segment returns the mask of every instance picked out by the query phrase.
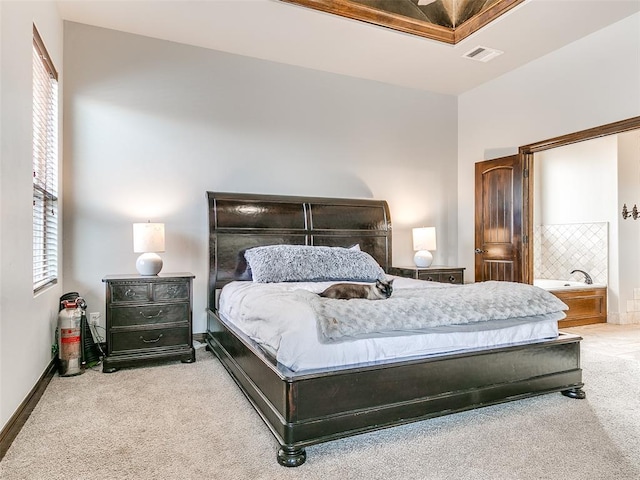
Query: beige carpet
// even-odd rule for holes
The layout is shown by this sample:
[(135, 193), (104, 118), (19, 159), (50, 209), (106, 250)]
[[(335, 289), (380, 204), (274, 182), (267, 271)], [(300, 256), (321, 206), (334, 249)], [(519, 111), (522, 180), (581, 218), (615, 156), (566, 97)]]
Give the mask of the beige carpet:
[(307, 448), (307, 463), (291, 470), (276, 464), (277, 442), (215, 358), (203, 349), (199, 349), (196, 364), (171, 363), (104, 374), (97, 370), (75, 377), (54, 377), (41, 401), (0, 464), (1, 480), (28, 479), (76, 479), (81, 480), (144, 479), (311, 479), (460, 480), (577, 479), (640, 479), (640, 362), (607, 356), (582, 348), (586, 400), (574, 400), (555, 393), (379, 431)]

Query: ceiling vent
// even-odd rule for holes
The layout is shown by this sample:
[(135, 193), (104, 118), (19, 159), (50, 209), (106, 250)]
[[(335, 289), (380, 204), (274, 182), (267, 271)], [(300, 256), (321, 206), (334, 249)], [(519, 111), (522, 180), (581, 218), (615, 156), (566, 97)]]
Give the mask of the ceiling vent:
[(487, 62), (500, 55), (504, 53), (502, 51), (486, 47), (478, 46), (463, 55), (463, 57), (474, 60), (483, 62)]

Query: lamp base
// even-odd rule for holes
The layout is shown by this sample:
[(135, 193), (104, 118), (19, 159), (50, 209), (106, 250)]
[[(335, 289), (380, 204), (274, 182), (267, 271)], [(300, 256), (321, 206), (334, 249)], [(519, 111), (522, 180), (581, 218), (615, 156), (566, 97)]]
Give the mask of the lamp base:
[(136, 262), (136, 268), (140, 275), (146, 276), (150, 276), (157, 275), (161, 270), (163, 265), (163, 261), (159, 255), (155, 253), (142, 253), (138, 258)]
[(433, 257), (432, 253), (427, 250), (420, 250), (416, 252), (414, 258), (414, 262), (417, 267), (422, 268), (429, 267), (433, 261)]

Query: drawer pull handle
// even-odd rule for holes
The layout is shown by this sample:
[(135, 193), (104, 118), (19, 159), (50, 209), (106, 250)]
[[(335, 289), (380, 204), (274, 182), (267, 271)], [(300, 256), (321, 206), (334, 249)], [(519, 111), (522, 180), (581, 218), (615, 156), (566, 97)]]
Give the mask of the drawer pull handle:
[(178, 288), (176, 286), (172, 286), (168, 288), (168, 294), (171, 295), (176, 295), (178, 292)]
[(456, 281), (456, 277), (452, 275), (450, 275), (449, 278), (449, 282), (454, 283)]
[(147, 319), (150, 319), (159, 317), (163, 312), (162, 308), (161, 310), (159, 310), (157, 314), (153, 315), (145, 315), (144, 312), (140, 311), (140, 315)]
[(128, 288), (125, 292), (124, 295), (129, 298), (135, 297), (135, 291), (132, 290)]
[(155, 343), (159, 341), (162, 338), (163, 334), (159, 334), (159, 335), (157, 338), (148, 340), (146, 339), (142, 336), (138, 337), (145, 343)]

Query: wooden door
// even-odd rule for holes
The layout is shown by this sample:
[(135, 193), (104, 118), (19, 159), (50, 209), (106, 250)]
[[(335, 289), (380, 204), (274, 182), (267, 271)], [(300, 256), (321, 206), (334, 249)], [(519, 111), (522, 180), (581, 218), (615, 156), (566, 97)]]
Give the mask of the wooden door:
[(475, 169), (475, 281), (485, 281), (490, 280), (524, 282), (524, 263), (522, 226), (523, 222), (523, 166), (524, 158), (518, 155), (496, 159), (477, 163)]

